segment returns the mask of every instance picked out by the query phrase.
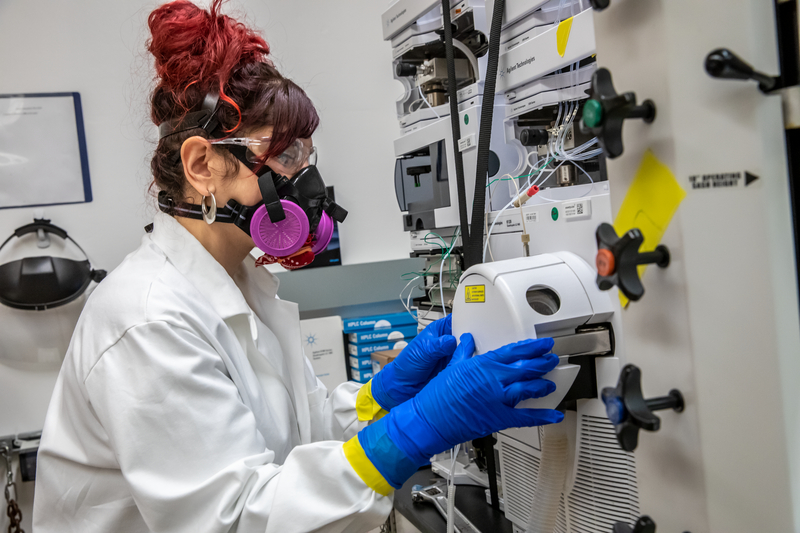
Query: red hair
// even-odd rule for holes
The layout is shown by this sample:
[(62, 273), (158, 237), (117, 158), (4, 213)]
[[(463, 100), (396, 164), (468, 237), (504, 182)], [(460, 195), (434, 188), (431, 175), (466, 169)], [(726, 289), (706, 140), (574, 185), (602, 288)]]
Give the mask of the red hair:
[[(268, 126), (273, 126), (272, 139), (266, 157), (278, 156), (297, 139), (311, 137), (318, 125), (319, 119), (313, 104), (302, 89), (278, 72), (268, 58), (270, 51), (269, 45), (260, 34), (228, 16), (219, 13), (223, 0), (214, 0), (209, 10), (204, 10), (187, 0), (176, 0), (156, 8), (147, 19), (151, 37), (147, 43), (147, 49), (155, 58), (156, 84), (151, 100), (151, 117), (156, 126), (167, 120), (180, 120), (189, 113), (200, 109), (206, 94), (218, 91), (220, 103), (216, 116), (224, 133), (234, 136)], [(197, 135), (208, 137), (207, 133), (198, 128), (161, 139), (151, 162), (155, 185), (180, 202), (185, 182), (181, 163), (173, 157), (187, 138)]]
[(155, 58), (156, 74), (161, 86), (175, 93), (177, 103), (187, 111), (189, 107), (185, 101), (186, 89), (196, 83), (203, 91), (218, 90), (221, 99), (229, 103), (240, 113), (239, 106), (225, 94), (225, 87), (235, 69), (246, 63), (267, 62), (270, 49), (265, 40), (257, 33), (231, 18), (220, 14), (221, 0), (214, 0), (209, 11), (202, 10), (187, 0), (177, 0), (161, 6), (152, 12), (148, 18), (148, 25), (152, 36), (147, 46)]

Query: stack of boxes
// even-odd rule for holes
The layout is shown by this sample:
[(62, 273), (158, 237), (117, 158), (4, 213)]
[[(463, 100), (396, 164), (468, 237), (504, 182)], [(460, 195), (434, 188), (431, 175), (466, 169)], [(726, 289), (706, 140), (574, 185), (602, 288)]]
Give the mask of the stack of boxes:
[(352, 380), (362, 383), (368, 382), (373, 377), (371, 354), (378, 351), (395, 350), (403, 349), (417, 334), (417, 326), (416, 317), (406, 312), (392, 314), (353, 318), (344, 320), (344, 332), (347, 337), (347, 350), (349, 355), (350, 371)]
[(378, 351), (371, 354), (373, 377), (383, 368), (397, 357), (402, 350), (398, 350)]

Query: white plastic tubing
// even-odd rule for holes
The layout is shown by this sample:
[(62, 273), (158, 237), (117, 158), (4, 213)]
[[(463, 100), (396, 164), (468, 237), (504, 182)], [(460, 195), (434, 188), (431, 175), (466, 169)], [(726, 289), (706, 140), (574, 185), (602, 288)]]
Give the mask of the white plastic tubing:
[(537, 479), (535, 493), (528, 521), (527, 533), (553, 533), (555, 526), (561, 496), (565, 486), (567, 467), (568, 442), (565, 423), (543, 426), (542, 452), (541, 461)]
[(473, 75), (477, 81), (480, 77), (479, 65), (476, 57), (472, 51), (463, 43), (457, 39), (453, 39), (453, 46), (460, 51), (465, 54), (467, 58), (471, 65), (473, 71)]

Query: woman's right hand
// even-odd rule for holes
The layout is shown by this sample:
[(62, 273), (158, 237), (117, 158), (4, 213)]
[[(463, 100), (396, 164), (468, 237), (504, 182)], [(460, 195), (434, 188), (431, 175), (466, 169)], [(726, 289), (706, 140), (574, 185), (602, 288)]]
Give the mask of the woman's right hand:
[(453, 358), (451, 364), (422, 389), (415, 397), (396, 407), (387, 415), (364, 429), (358, 435), (359, 441), (370, 461), (390, 484), (398, 488), (416, 468), (428, 463), (430, 457), (461, 443), (509, 428), (541, 425), (560, 422), (564, 416), (561, 412), (550, 409), (515, 409), (516, 404), (526, 399), (546, 396), (555, 390), (555, 383), (541, 378), (558, 364), (558, 356), (549, 353), (553, 346), (553, 340), (549, 338), (523, 341), (474, 357), (474, 341), (470, 334), (464, 334)]

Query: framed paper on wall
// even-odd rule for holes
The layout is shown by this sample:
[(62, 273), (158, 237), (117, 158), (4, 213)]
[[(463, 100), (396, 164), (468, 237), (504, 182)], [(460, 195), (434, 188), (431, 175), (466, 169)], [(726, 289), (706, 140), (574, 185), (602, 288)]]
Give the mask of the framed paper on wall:
[(80, 95), (76, 93), (59, 93), (13, 94), (0, 94), (0, 209), (92, 202), (92, 195)]

